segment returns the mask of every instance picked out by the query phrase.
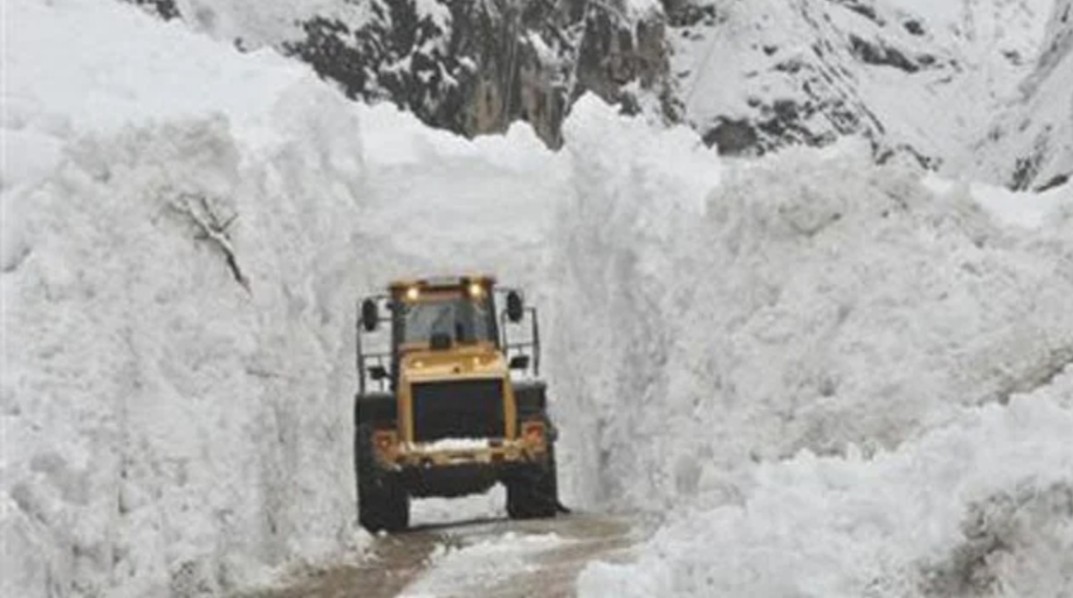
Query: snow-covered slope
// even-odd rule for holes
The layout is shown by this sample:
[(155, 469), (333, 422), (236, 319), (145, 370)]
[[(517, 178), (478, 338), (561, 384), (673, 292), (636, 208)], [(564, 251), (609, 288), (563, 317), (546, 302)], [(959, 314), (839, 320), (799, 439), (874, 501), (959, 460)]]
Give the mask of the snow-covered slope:
[(979, 178), (1020, 189), (1045, 189), (1066, 183), (1073, 175), (1073, 3), (1069, 0), (1056, 1), (1044, 38), (1043, 49), (1033, 69), (1021, 83), (1019, 93), (999, 115), (976, 147), (978, 153), (974, 173)]
[(672, 65), (679, 82), (687, 119), (712, 143), (729, 153), (753, 152), (784, 146), (789, 142), (823, 144), (847, 133), (869, 137), (880, 158), (892, 150), (907, 149), (929, 164), (958, 170), (966, 165), (968, 147), (990, 121), (999, 103), (1009, 98), (1039, 51), (1047, 7), (1054, 0), (917, 3), (813, 0), (744, 2), (728, 0), (706, 3), (710, 17), (675, 28), (670, 38), (675, 50)]

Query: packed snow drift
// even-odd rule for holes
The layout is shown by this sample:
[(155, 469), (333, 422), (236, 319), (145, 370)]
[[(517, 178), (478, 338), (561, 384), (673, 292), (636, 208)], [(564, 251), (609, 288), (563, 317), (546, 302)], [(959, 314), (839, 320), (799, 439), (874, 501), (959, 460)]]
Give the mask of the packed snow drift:
[(369, 542), (355, 527), (352, 427), (354, 301), (396, 275), (479, 269), (530, 289), (546, 318), (545, 356), (562, 434), (560, 468), (565, 502), (585, 508), (668, 512), (668, 522), (631, 566), (593, 565), (580, 581), (585, 594), (938, 595), (960, 591), (1053, 594), (1071, 585), (1073, 388), (1073, 193), (1067, 183), (1037, 195), (936, 178), (902, 155), (876, 167), (864, 142), (845, 140), (825, 150), (791, 149), (756, 162), (721, 160), (687, 127), (663, 129), (585, 97), (565, 125), (566, 147), (552, 154), (523, 126), (473, 142), (426, 129), (406, 113), (352, 103), (302, 67), (266, 51), (246, 54), (116, 2), (14, 0), (6, 5), (5, 56), (2, 195), (3, 378), (1, 387), (0, 534), (2, 595), (186, 595), (228, 592), (259, 581), (282, 564), (336, 558)]

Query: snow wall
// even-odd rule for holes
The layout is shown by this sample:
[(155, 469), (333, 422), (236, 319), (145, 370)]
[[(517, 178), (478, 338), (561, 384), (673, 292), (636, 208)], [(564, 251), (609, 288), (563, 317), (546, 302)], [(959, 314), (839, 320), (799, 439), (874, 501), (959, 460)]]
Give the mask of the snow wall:
[(565, 179), (559, 161), (524, 127), (475, 144), (428, 128), (388, 107), (373, 109), (351, 103), (304, 68), (265, 51), (244, 55), (174, 23), (164, 24), (120, 3), (67, 0), (47, 4), (18, 0), (4, 9), (16, 27), (6, 31), (2, 260), (4, 364), (0, 401), (4, 445), (0, 465), (0, 594), (7, 596), (183, 596), (224, 593), (267, 580), (273, 568), (300, 562), (318, 562), (368, 544), (356, 521), (352, 415), (355, 309), (359, 294), (378, 291), (390, 277), (455, 267), (493, 270), (506, 257), (515, 259), (522, 283), (537, 276), (524, 251), (536, 242), (541, 220), (523, 209)]
[(666, 512), (670, 518), (633, 565), (593, 565), (582, 577), (582, 595), (786, 596), (1060, 595), (1073, 589), (1073, 394), (1073, 246), (1072, 193), (1067, 186), (1039, 196), (936, 180), (904, 160), (878, 167), (868, 162), (866, 148), (849, 141), (825, 150), (790, 150), (758, 162), (715, 164), (683, 133), (658, 132), (584, 105), (566, 126), (575, 197), (561, 212), (553, 266), (561, 284), (554, 296), (558, 353), (552, 353), (561, 417), (584, 435), (566, 438), (582, 502)]
[[(906, 593), (931, 591), (961, 574), (942, 555), (977, 555), (973, 537), (994, 537), (989, 510), (972, 510), (992, 497), (1006, 508), (1008, 558), (979, 575), (1027, 589), (1034, 547), (1068, 544), (1070, 459), (1069, 375), (1060, 373), (1073, 356), (1073, 271), (1068, 186), (1031, 196), (933, 180), (898, 160), (877, 169), (853, 141), (822, 151), (789, 151), (757, 163), (722, 163), (686, 128), (657, 129), (588, 98), (574, 108), (563, 153), (549, 154), (524, 127), (474, 143), (433, 132), (390, 109), (355, 106), (302, 69), (268, 53), (244, 55), (118, 4), (68, 0), (45, 5), (18, 0), (7, 10), (23, 25), (11, 32), (5, 101), (2, 256), (4, 364), (0, 401), (4, 444), (0, 490), (3, 595), (189, 595), (245, 587), (281, 563), (328, 558), (367, 542), (356, 529), (351, 438), (353, 300), (395, 275), (483, 268), (530, 289), (530, 301), (543, 307), (548, 335), (545, 356), (563, 431), (562, 482), (566, 502), (589, 509), (679, 510), (627, 571), (600, 564), (584, 574), (582, 591), (600, 595), (617, 578), (641, 580), (654, 593), (762, 592), (781, 562), (795, 565), (773, 593), (858, 594), (869, 572), (926, 560), (941, 585), (912, 585)], [(827, 548), (908, 531), (890, 522), (914, 522), (923, 537), (889, 554), (878, 539), (852, 563), (793, 543), (821, 536)], [(716, 560), (737, 544), (762, 557), (755, 576)], [(1069, 577), (1069, 562), (1044, 562), (1052, 586)], [(984, 527), (956, 526), (983, 512)]]
[(12, 21), (4, 127), (3, 274), (4, 331), (2, 508), (3, 590), (5, 596), (108, 595), (194, 595), (244, 584), (265, 565), (297, 557), (316, 558), (356, 544), (347, 395), (351, 392), (353, 299), (361, 276), (351, 266), (365, 250), (356, 232), (363, 170), (359, 122), (349, 104), (302, 71), (266, 54), (247, 57), (116, 3), (14, 3), (7, 10)]
[(960, 407), (997, 402), (1045, 383), (1073, 360), (1073, 315), (1068, 308), (1073, 279), (1068, 211), (1070, 188), (1043, 195), (1006, 193), (981, 186), (940, 183), (908, 164), (870, 165), (864, 150), (849, 141), (828, 150), (790, 150), (770, 159), (720, 166), (683, 131), (657, 132), (586, 104), (568, 126), (575, 197), (561, 212), (555, 248), (557, 340), (570, 348), (552, 353), (556, 376), (569, 381), (571, 398), (560, 397), (563, 410), (572, 405), (600, 431), (588, 452), (601, 474), (600, 497), (661, 507), (660, 498), (697, 488), (698, 461), (714, 461), (731, 469), (743, 462), (785, 458), (804, 448), (820, 454), (841, 454), (850, 443), (871, 454), (957, 416)]

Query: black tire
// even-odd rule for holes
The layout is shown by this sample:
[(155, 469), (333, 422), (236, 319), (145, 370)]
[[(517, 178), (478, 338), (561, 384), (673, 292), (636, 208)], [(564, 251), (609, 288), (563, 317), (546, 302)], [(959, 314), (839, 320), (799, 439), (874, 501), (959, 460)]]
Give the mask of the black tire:
[(511, 519), (553, 518), (559, 511), (559, 503), (557, 491), (557, 473), (553, 444), (544, 463), (533, 464), (519, 470), (506, 480), (507, 496), (507, 512)]
[(404, 530), (408, 527), (410, 499), (409, 495), (396, 478), (383, 472), (376, 465), (372, 439), (372, 429), (363, 425), (358, 427), (355, 440), (355, 454), (358, 494), (359, 524), (371, 533), (382, 531), (394, 532)]

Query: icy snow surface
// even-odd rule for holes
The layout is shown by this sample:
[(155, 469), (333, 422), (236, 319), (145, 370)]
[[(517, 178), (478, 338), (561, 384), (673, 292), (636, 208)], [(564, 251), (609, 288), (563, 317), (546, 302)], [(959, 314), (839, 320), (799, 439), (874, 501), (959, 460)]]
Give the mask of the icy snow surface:
[[(941, 594), (963, 582), (1012, 593), (1053, 595), (1070, 584), (1072, 422), (1068, 365), (1073, 359), (1073, 198), (1068, 184), (1041, 195), (1000, 193), (976, 184), (927, 178), (911, 163), (870, 164), (863, 143), (787, 152), (756, 162), (721, 161), (686, 128), (656, 129), (585, 97), (567, 122), (565, 151), (550, 154), (524, 125), (474, 143), (430, 130), (392, 108), (353, 105), (305, 70), (266, 51), (246, 55), (117, 2), (11, 0), (3, 10), (19, 26), (5, 29), (2, 207), (3, 379), (0, 386), (3, 450), (0, 466), (0, 594), (10, 596), (218, 594), (251, 583), (287, 562), (336, 558), (368, 542), (356, 529), (351, 430), (354, 300), (394, 275), (485, 269), (526, 288), (545, 319), (545, 354), (556, 416), (562, 423), (561, 480), (566, 503), (590, 508), (671, 509), (679, 513), (627, 569), (595, 564), (582, 579), (585, 592), (777, 595)], [(445, 507), (431, 500), (418, 508), (417, 519), (440, 520)]]
[(439, 545), (430, 556), (430, 573), (405, 588), (401, 595), (410, 598), (420, 598), (441, 596), (443, 588), (462, 587), (493, 587), (528, 567), (534, 569), (540, 565), (531, 563), (534, 554), (551, 549), (567, 541), (553, 533), (537, 535), (517, 534), (513, 532), (507, 532), (494, 538), (461, 548)]

